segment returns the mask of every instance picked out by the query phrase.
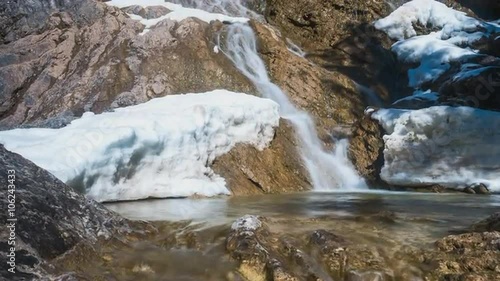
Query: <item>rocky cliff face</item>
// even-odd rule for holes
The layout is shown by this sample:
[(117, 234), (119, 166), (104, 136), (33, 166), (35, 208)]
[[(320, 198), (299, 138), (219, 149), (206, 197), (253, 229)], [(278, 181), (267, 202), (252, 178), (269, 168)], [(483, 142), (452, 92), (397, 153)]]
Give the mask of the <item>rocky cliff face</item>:
[[(179, 21), (163, 20), (143, 35), (144, 25), (128, 17), (124, 12), (155, 18), (169, 12), (161, 7), (142, 8), (137, 6), (128, 7), (121, 10), (96, 1), (84, 0), (76, 3), (40, 1), (2, 3), (2, 22), (10, 26), (1, 34), (0, 59), (0, 85), (2, 92), (0, 99), (0, 127), (6, 129), (16, 127), (61, 127), (89, 110), (97, 113), (143, 102), (155, 97), (188, 92), (198, 92), (221, 88), (250, 93), (256, 93), (252, 85), (215, 46), (218, 33), (223, 31), (223, 24), (219, 22), (208, 23), (192, 18)], [(369, 38), (359, 37), (367, 31), (362, 28), (352, 34), (350, 30), (377, 17), (388, 10), (383, 2), (333, 5), (324, 11), (321, 1), (314, 2), (314, 6), (301, 7), (300, 1), (288, 3), (269, 1), (266, 16), (278, 29), (265, 23), (254, 22), (252, 25), (259, 39), (259, 51), (266, 63), (272, 80), (285, 90), (295, 104), (313, 115), (321, 138), (327, 147), (333, 147), (334, 138), (351, 135), (351, 127), (361, 120), (366, 105), (391, 100), (388, 83), (373, 83), (395, 64), (387, 50), (381, 33)], [(269, 149), (261, 153), (241, 146), (216, 162), (215, 169), (226, 178), (234, 194), (271, 193), (311, 189), (309, 179), (302, 165), (293, 134), (288, 126), (282, 125)], [(307, 7), (317, 10), (320, 24), (310, 27), (281, 20), (303, 14)], [(288, 37), (315, 54), (305, 59), (289, 51)], [(375, 65), (383, 61), (381, 68), (373, 69), (367, 65)], [(341, 21), (332, 21), (331, 13), (335, 13)], [(362, 51), (369, 45), (369, 53)], [(271, 10), (280, 11), (273, 16)], [(345, 26), (332, 30), (333, 26)], [(362, 84), (375, 85), (367, 88)], [(253, 161), (251, 155), (257, 155)]]
[[(88, 111), (98, 113), (116, 108), (145, 102), (152, 98), (189, 92), (201, 92), (221, 88), (255, 94), (252, 84), (237, 70), (226, 56), (215, 48), (217, 35), (223, 26), (221, 22), (207, 23), (192, 17), (181, 21), (163, 20), (143, 35), (144, 26), (137, 21), (131, 19), (121, 10), (96, 1), (84, 0), (76, 3), (63, 1), (2, 2), (0, 9), (2, 25), (10, 26), (1, 33), (0, 58), (0, 128), (5, 129), (17, 127), (61, 127)], [(257, 192), (272, 193), (310, 189), (307, 173), (303, 169), (292, 132), (287, 128), (279, 131), (270, 149), (260, 153), (248, 147), (241, 147), (219, 161), (216, 167), (228, 180), (229, 185), (235, 194), (249, 194)], [(146, 10), (137, 6), (123, 8), (126, 12), (154, 18), (169, 12), (157, 7), (151, 7)], [(255, 154), (263, 163), (251, 158)], [(249, 161), (240, 163), (240, 156)], [(259, 173), (265, 170), (266, 175)]]
[[(307, 53), (306, 57), (317, 65), (328, 71), (334, 76), (345, 76), (357, 84), (355, 92), (364, 96), (367, 104), (381, 106), (408, 94), (409, 90), (406, 86), (406, 79), (402, 69), (390, 51), (391, 42), (386, 35), (374, 29), (370, 24), (375, 20), (390, 14), (391, 8), (387, 1), (325, 1), (321, 0), (309, 1), (301, 1), (295, 0), (289, 1), (271, 0), (266, 7), (266, 18), (269, 23), (277, 27), (285, 37), (302, 46)], [(343, 87), (332, 89), (340, 95)]]
[(123, 11), (99, 2), (86, 0), (74, 2), (32, 1), (20, 3), (16, 1), (2, 2), (2, 26), (9, 26), (2, 35), (0, 50), (0, 85), (2, 94), (0, 98), (0, 127), (7, 128), (22, 125), (39, 125), (56, 126), (81, 115), (84, 111), (102, 112), (113, 108), (145, 102), (152, 98), (171, 94), (206, 91), (221, 88), (252, 93), (252, 88), (246, 79), (240, 75), (224, 55), (213, 51), (217, 24), (210, 25), (197, 19), (189, 19), (179, 22), (166, 20), (144, 35), (138, 34), (145, 28), (142, 24), (129, 18)]

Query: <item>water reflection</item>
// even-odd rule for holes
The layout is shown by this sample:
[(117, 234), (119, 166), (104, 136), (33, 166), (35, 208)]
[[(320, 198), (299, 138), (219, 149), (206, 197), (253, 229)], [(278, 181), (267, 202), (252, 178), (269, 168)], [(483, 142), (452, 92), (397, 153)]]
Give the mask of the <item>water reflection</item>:
[[(158, 221), (159, 233), (150, 241), (139, 241), (118, 249), (110, 248), (106, 255), (111, 262), (104, 268), (99, 264), (91, 266), (92, 270), (86, 272), (91, 277), (111, 268), (112, 274), (121, 274), (129, 279), (120, 280), (239, 280), (234, 273), (238, 264), (228, 257), (225, 246), (230, 224), (236, 219), (246, 214), (262, 215), (271, 235), (284, 238), (311, 256), (311, 265), (317, 268), (316, 272), (323, 272), (322, 258), (308, 248), (308, 237), (317, 230), (324, 230), (348, 241), (350, 249), (362, 255), (382, 257), (388, 269), (417, 277), (421, 275), (420, 271), (413, 272), (413, 254), (417, 250), (431, 249), (435, 241), (455, 230), (460, 231), (471, 224), (500, 210), (500, 196), (476, 196), (461, 194), (437, 194), (378, 192), (360, 193), (305, 193), (285, 195), (271, 195), (247, 197), (224, 197), (218, 198), (153, 200), (107, 204), (107, 207), (131, 219)], [(379, 271), (353, 271), (349, 278), (336, 280), (376, 280)], [(326, 274), (323, 280), (332, 280)], [(218, 264), (212, 266), (216, 259)]]
[(228, 224), (237, 218), (246, 214), (252, 214), (277, 218), (312, 218), (325, 216), (342, 219), (360, 217), (381, 213), (394, 213), (398, 216), (413, 221), (423, 220), (434, 223), (436, 227), (444, 229), (462, 228), (495, 212), (500, 210), (500, 196), (496, 195), (488, 196), (474, 196), (458, 194), (435, 194), (384, 192), (370, 192), (368, 193), (305, 193), (285, 195), (271, 195), (247, 197), (223, 197), (219, 198), (151, 200), (108, 204), (105, 206), (131, 219), (161, 221), (174, 221), (189, 220), (195, 223), (205, 223), (209, 225), (217, 225)]

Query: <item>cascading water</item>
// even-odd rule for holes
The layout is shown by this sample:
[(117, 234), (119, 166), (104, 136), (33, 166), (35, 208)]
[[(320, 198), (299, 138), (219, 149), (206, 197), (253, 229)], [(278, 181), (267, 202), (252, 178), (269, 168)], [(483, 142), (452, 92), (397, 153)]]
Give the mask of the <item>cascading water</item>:
[[(219, 42), (219, 48), (232, 60), (235, 65), (246, 77), (250, 79), (263, 97), (273, 100), (279, 104), (282, 118), (289, 120), (293, 125), (300, 142), (300, 152), (310, 176), (315, 190), (319, 191), (360, 189), (366, 187), (364, 180), (359, 176), (349, 161), (347, 155), (347, 148), (348, 144), (346, 140), (339, 140), (336, 144), (336, 149), (332, 152), (325, 151), (322, 143), (318, 138), (312, 118), (305, 112), (296, 108), (281, 89), (269, 79), (265, 65), (257, 53), (256, 39), (253, 29), (247, 24), (234, 23), (228, 26), (224, 42)], [(248, 17), (260, 20), (262, 16), (245, 7), (242, 2), (250, 2), (257, 6), (260, 0), (174, 0), (182, 5), (213, 12), (223, 13), (232, 16)]]
[(256, 46), (256, 38), (253, 30), (248, 24), (233, 24), (228, 27), (224, 44), (219, 41), (219, 46), (241, 72), (251, 80), (263, 97), (271, 99), (279, 104), (282, 118), (289, 120), (293, 125), (300, 142), (300, 152), (313, 182), (314, 189), (321, 191), (337, 189), (350, 189), (363, 188), (365, 184), (348, 161), (347, 154), (347, 141), (343, 140), (336, 143), (336, 149), (334, 153), (325, 151), (321, 142), (318, 137), (313, 120), (307, 113), (296, 108), (281, 89), (270, 80), (264, 63), (258, 54)]

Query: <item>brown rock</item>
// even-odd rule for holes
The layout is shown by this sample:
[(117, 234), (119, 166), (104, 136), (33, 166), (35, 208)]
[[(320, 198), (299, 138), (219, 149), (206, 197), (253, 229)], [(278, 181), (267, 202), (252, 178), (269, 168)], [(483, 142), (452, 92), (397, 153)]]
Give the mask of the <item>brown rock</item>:
[(138, 15), (146, 19), (151, 19), (158, 18), (167, 14), (171, 12), (170, 10), (163, 6), (149, 6), (144, 8), (141, 6), (135, 5), (127, 7), (121, 9), (127, 13)]
[[(353, 243), (327, 230), (317, 230), (312, 232), (302, 231), (300, 235), (294, 235), (271, 230), (266, 219), (247, 215), (234, 223), (227, 240), (226, 247), (231, 256), (240, 263), (239, 272), (248, 280), (332, 280), (367, 280), (365, 279), (356, 279), (362, 276), (379, 276), (385, 278), (381, 280), (392, 280), (393, 275), (388, 268), (388, 261), (375, 248), (357, 243)], [(258, 221), (258, 224), (248, 223), (246, 228), (242, 221), (253, 222)], [(396, 279), (405, 281), (411, 279)]]
[(294, 104), (311, 114), (315, 120), (320, 138), (327, 144), (332, 144), (331, 133), (337, 128), (354, 124), (362, 115), (365, 105), (357, 90), (355, 85), (348, 77), (338, 73), (332, 73), (316, 65), (310, 63), (307, 59), (297, 56), (287, 49), (285, 39), (279, 36), (277, 31), (266, 25), (254, 22), (252, 25), (259, 40), (259, 51), (268, 68), (269, 74), (274, 82), (287, 94)]
[(500, 232), (500, 212), (498, 212), (483, 220), (479, 222), (472, 225), (471, 227), (471, 231), (476, 232), (489, 232), (496, 231)]
[(311, 189), (311, 184), (306, 170), (302, 163), (298, 148), (292, 127), (285, 120), (281, 120), (280, 125), (276, 131), (276, 135), (269, 148), (259, 151), (250, 145), (240, 145), (233, 149), (228, 153), (216, 159), (212, 167), (215, 172), (226, 179), (227, 185), (233, 195), (244, 195), (268, 193), (280, 193), (302, 191)]
[(500, 280), (500, 233), (499, 214), (497, 213), (486, 219), (473, 225), (468, 229), (473, 232), (456, 235), (450, 235), (435, 242), (435, 248), (414, 255), (421, 263), (421, 267), (425, 269), (427, 280), (469, 280), (473, 281), (490, 280)]
[(380, 172), (384, 162), (383, 154), (384, 144), (382, 137), (384, 132), (383, 129), (378, 122), (372, 119), (369, 116), (365, 116), (356, 126), (352, 138), (351, 136), (349, 151), (350, 149), (350, 158), (360, 174), (369, 182), (374, 183), (380, 182)]
[(386, 15), (390, 12), (390, 6), (384, 1), (338, 1), (316, 0), (310, 1), (288, 0), (271, 0), (267, 2), (265, 17), (268, 21), (279, 28), (286, 36), (299, 43), (307, 49), (314, 49), (320, 46), (324, 48), (332, 46), (336, 44), (351, 33), (353, 24), (358, 23), (369, 23), (377, 19)]
[(498, 280), (500, 277), (500, 272), (497, 271), (500, 258), (500, 232), (487, 232), (483, 233), (474, 233), (448, 236), (436, 242), (436, 251), (425, 255), (426, 264), (431, 264), (433, 268), (428, 275), (432, 280), (442, 280), (446, 278), (448, 280)]

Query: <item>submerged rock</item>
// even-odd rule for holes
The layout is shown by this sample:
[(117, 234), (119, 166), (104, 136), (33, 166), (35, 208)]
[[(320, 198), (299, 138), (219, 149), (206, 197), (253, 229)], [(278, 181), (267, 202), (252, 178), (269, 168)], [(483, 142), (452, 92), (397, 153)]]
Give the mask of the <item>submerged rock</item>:
[[(382, 278), (393, 278), (393, 273), (389, 268), (386, 260), (376, 252), (376, 250), (366, 245), (356, 245), (344, 237), (339, 236), (330, 231), (322, 229), (311, 232), (307, 231), (299, 231), (299, 236), (271, 230), (267, 224), (268, 219), (248, 215), (237, 220), (227, 238), (226, 248), (233, 259), (239, 262), (238, 272), (247, 280), (273, 280), (277, 281), (292, 280), (338, 280), (356, 280), (362, 276), (366, 277), (371, 276)], [(250, 220), (252, 227), (246, 227)]]
[[(308, 220), (297, 218), (279, 220), (248, 215), (239, 219), (234, 223), (226, 241), (226, 249), (239, 265), (238, 273), (246, 280), (341, 280), (345, 281), (362, 280), (400, 280), (404, 281), (425, 280), (431, 281), (446, 280), (497, 280), (500, 276), (500, 233), (483, 227), (498, 219), (498, 213), (487, 220), (491, 221), (483, 225), (478, 231), (489, 230), (490, 232), (467, 233), (447, 236), (435, 242), (433, 247), (415, 247), (415, 245), (391, 239), (398, 238), (385, 236), (389, 230), (380, 231), (384, 228), (375, 221), (365, 225), (373, 227), (373, 232), (354, 235), (340, 235), (334, 230), (328, 229), (306, 230), (326, 222), (321, 219)], [(333, 222), (339, 232), (344, 233), (350, 230), (342, 229), (347, 226), (340, 221)], [(359, 238), (364, 235), (368, 236), (367, 241)], [(400, 218), (390, 224), (401, 222)], [(298, 229), (293, 228), (296, 224)]]

